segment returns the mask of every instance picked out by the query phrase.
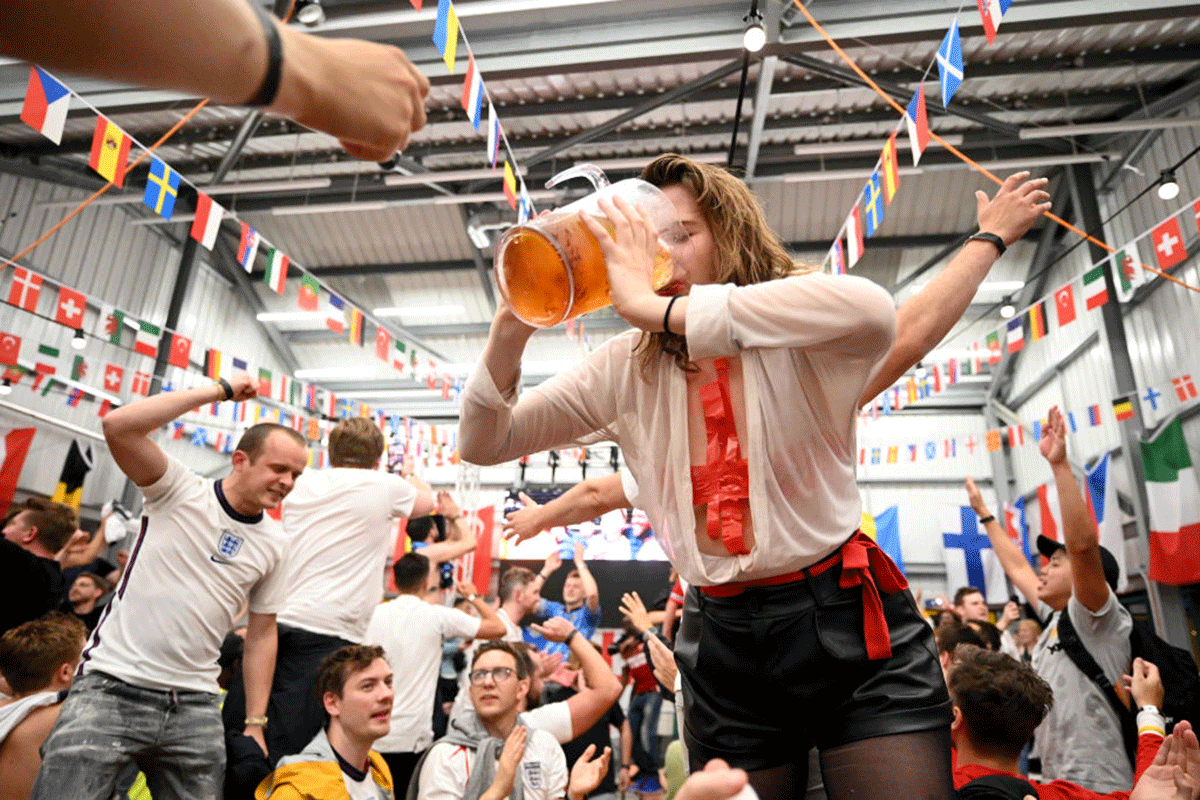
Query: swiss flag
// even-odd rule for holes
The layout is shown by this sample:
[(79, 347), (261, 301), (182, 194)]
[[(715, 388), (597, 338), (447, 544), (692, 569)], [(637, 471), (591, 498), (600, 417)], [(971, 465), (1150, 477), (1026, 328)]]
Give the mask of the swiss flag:
[(7, 332), (0, 333), (0, 334), (0, 363), (11, 365), (16, 365), (18, 362), (22, 338)]
[(1172, 217), (1153, 229), (1152, 238), (1156, 259), (1160, 270), (1165, 270), (1182, 262), (1187, 258), (1187, 252), (1176, 217)]
[(87, 305), (86, 296), (65, 286), (60, 288), (56, 306), (55, 321), (65, 326), (76, 329), (81, 329), (84, 314)]
[(185, 369), (189, 368), (190, 358), (190, 350), (192, 342), (189, 338), (185, 337), (177, 333), (172, 334), (170, 351), (168, 359), (169, 364)]
[(106, 365), (104, 376), (104, 387), (106, 391), (112, 392), (116, 393), (120, 391), (123, 380), (124, 368), (111, 363)]

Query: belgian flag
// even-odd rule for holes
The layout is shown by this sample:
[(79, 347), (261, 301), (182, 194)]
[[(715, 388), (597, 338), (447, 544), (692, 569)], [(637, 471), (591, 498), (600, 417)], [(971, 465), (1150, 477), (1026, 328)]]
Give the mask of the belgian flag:
[(91, 446), (87, 444), (86, 449), (81, 450), (77, 441), (73, 440), (65, 460), (56, 489), (52, 498), (54, 502), (62, 503), (72, 506), (77, 512), (80, 508), (84, 478), (93, 466), (93, 458)]

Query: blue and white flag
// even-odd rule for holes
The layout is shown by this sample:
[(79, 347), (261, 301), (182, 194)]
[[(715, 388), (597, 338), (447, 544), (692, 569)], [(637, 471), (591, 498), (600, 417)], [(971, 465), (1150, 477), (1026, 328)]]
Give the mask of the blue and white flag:
[(907, 576), (901, 550), (898, 523), (898, 506), (893, 506), (874, 517), (877, 546), (889, 556), (903, 574)]
[(963, 80), (963, 62), (958, 23), (957, 18), (950, 28), (938, 49), (936, 59), (939, 72), (943, 105), (947, 107), (953, 95)]
[(973, 508), (968, 505), (946, 509), (942, 527), (945, 563), (947, 575), (947, 593), (952, 593), (962, 586), (972, 586), (982, 591), (988, 605), (1002, 605), (1009, 597), (1005, 573)]
[(1126, 591), (1128, 583), (1128, 571), (1126, 565), (1123, 529), (1121, 523), (1114, 482), (1110, 478), (1110, 454), (1106, 452), (1095, 464), (1085, 470), (1085, 485), (1091, 516), (1097, 525), (1100, 544), (1112, 553), (1120, 568), (1120, 579), (1118, 583), (1117, 592)]

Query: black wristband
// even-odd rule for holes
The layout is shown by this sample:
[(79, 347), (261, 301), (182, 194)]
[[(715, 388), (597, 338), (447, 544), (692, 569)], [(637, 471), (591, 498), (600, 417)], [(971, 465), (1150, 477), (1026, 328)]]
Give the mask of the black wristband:
[(218, 378), (217, 382), (223, 390), (225, 395), (224, 400), (231, 400), (234, 396), (234, 392), (230, 383), (225, 378)]
[(675, 301), (679, 299), (680, 295), (673, 295), (670, 299), (666, 308), (663, 319), (663, 332), (670, 334), (671, 332), (669, 328), (669, 317)]
[(998, 255), (1001, 256), (1006, 252), (1007, 247), (1001, 237), (993, 233), (983, 231), (979, 231), (967, 237), (967, 241), (982, 241), (990, 243), (996, 247), (998, 251)]
[(256, 0), (250, 0), (250, 5), (258, 17), (262, 26), (267, 46), (267, 69), (258, 91), (245, 105), (254, 107), (266, 107), (275, 101), (280, 87), (283, 61), (282, 42), (272, 16), (263, 9)]
[(990, 515), (981, 518), (977, 521), (981, 524), (985, 524), (993, 521), (996, 519), (994, 515)]
[(563, 642), (569, 648), (572, 640), (578, 633), (577, 629), (573, 629)]

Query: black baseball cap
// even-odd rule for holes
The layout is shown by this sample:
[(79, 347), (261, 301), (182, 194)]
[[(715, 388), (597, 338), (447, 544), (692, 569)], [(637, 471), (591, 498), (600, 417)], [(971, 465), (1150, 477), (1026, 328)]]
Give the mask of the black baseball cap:
[[(1107, 548), (1099, 546), (1100, 555), (1106, 582), (1115, 593), (1119, 581), (1120, 569), (1117, 560)], [(1037, 535), (1037, 548), (1040, 553), (1047, 558), (1051, 558), (1059, 549), (1066, 549), (1064, 544), (1043, 535)]]

